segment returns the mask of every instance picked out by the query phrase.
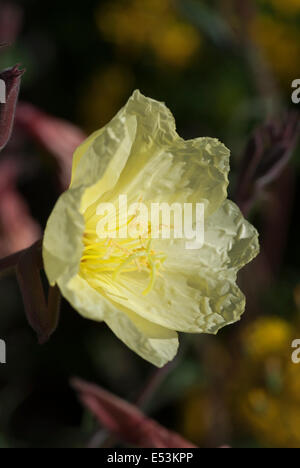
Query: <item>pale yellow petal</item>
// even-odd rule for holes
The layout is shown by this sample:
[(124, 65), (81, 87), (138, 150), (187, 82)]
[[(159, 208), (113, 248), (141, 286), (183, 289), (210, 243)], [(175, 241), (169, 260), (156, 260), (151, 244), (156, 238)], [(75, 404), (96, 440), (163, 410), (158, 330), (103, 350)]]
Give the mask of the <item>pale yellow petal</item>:
[(109, 314), (106, 320), (107, 324), (119, 339), (123, 341), (131, 350), (135, 352), (143, 358), (158, 367), (161, 367), (174, 358), (178, 349), (178, 337), (176, 332), (164, 328), (144, 319), (136, 314), (130, 311), (126, 313), (120, 311), (116, 308), (114, 312)]
[(219, 208), (226, 198), (227, 194), (229, 163), (229, 150), (217, 140), (212, 138), (200, 138), (193, 140), (185, 141), (178, 136), (167, 146), (160, 146), (154, 152), (155, 146), (152, 147), (152, 154), (142, 158), (142, 153), (132, 153), (123, 171), (115, 188), (110, 195), (111, 199), (117, 199), (119, 194), (126, 194), (130, 203), (139, 199), (146, 203), (163, 202), (171, 204), (175, 202), (180, 203), (204, 203), (206, 217)]
[(184, 272), (188, 271), (192, 274), (202, 268), (209, 269), (217, 272), (233, 268), (234, 270), (238, 270), (248, 263), (259, 254), (259, 243), (257, 230), (245, 219), (237, 206), (229, 200), (226, 200), (219, 209), (205, 220), (205, 229), (204, 244), (202, 248), (193, 250), (186, 249), (186, 241), (181, 239), (170, 242), (162, 241), (156, 241), (155, 247), (158, 251), (163, 250), (167, 256), (164, 266), (171, 271)]
[(76, 275), (78, 272), (83, 249), (83, 245), (82, 240), (85, 226), (84, 219), (79, 210), (83, 191), (83, 189), (69, 190), (60, 196), (48, 220), (43, 241), (43, 256), (45, 271), (51, 285), (55, 284), (59, 278), (64, 275), (69, 278)]
[(103, 130), (93, 141), (78, 163), (72, 181), (72, 188), (76, 187), (85, 186), (85, 190), (81, 207), (83, 211), (105, 193), (111, 190), (115, 185), (127, 161), (131, 151), (132, 143), (136, 129), (135, 115), (125, 119), (121, 111)]
[(66, 275), (59, 278), (58, 285), (62, 294), (74, 308), (76, 310), (84, 317), (91, 320), (99, 321), (103, 321), (105, 317), (110, 311), (114, 309), (110, 303), (96, 290), (90, 286), (86, 280), (77, 274), (71, 278)]
[(97, 321), (105, 321), (115, 334), (120, 339), (131, 349), (142, 357), (156, 366), (161, 367), (169, 361), (173, 359), (177, 352), (178, 346), (178, 340), (177, 333), (155, 324), (144, 319), (127, 308), (115, 303), (114, 300), (108, 300), (93, 288), (81, 276), (77, 275), (70, 280), (66, 277), (60, 277), (58, 284), (63, 295), (78, 312), (85, 318)]
[(257, 232), (253, 226), (245, 220), (237, 206), (228, 200), (221, 207), (205, 221), (205, 245), (199, 250), (189, 250), (185, 248), (185, 241), (155, 240), (152, 247), (159, 252), (164, 252), (167, 257), (160, 275), (156, 277), (154, 287), (150, 293), (145, 296), (141, 293), (146, 289), (149, 282), (149, 276), (143, 273), (131, 273), (123, 274), (118, 277), (117, 283), (110, 278), (106, 278), (102, 285), (103, 294), (112, 299), (116, 296), (115, 301), (124, 306), (129, 303), (132, 309), (145, 318), (166, 327), (180, 331), (189, 332), (206, 332), (213, 333), (221, 327), (238, 320), (244, 309), (245, 302), (244, 297), (235, 283), (237, 270), (249, 262), (258, 254), (259, 248)]
[(216, 252), (214, 258), (219, 257), (219, 265), (215, 259), (211, 265), (212, 267), (240, 269), (255, 258), (259, 252), (258, 232), (243, 216), (238, 206), (229, 200), (226, 200), (217, 212), (216, 212), (207, 220), (206, 229), (206, 247)]
[(124, 307), (131, 310), (145, 319), (167, 328), (183, 332), (195, 333), (197, 332), (214, 333), (222, 327), (239, 319), (244, 310), (245, 300), (243, 295), (235, 283), (236, 275), (233, 271), (224, 273), (215, 274), (207, 270), (199, 270), (198, 274), (180, 273), (166, 271), (156, 279), (154, 287), (147, 295), (142, 295), (150, 279), (137, 274), (124, 274), (119, 277), (117, 283), (109, 282), (108, 277), (102, 284), (101, 293), (108, 299), (116, 304), (120, 309)]
[(144, 201), (162, 201), (169, 202), (176, 201), (205, 203), (206, 215), (216, 210), (226, 198), (227, 192), (229, 164), (229, 150), (217, 140), (212, 138), (201, 138), (185, 141), (177, 134), (174, 119), (170, 111), (164, 104), (144, 96), (136, 91), (126, 104), (107, 126), (94, 134), (75, 151), (73, 167), (72, 188), (84, 184), (87, 188), (83, 201), (82, 209), (85, 209), (94, 202), (116, 197), (120, 194), (127, 194), (130, 201), (142, 197)]
[(94, 132), (79, 146), (77, 148), (74, 153), (73, 158), (72, 164), (72, 168), (71, 187), (73, 183), (73, 181), (77, 168), (78, 165), (81, 159), (88, 151), (93, 142), (100, 136), (104, 129), (102, 128), (99, 130)]
[(125, 167), (127, 173), (133, 169), (136, 174), (139, 167), (143, 167), (144, 163), (164, 147), (173, 142), (178, 136), (175, 130), (174, 118), (165, 105), (142, 95), (137, 90), (127, 103), (111, 121), (102, 129), (91, 136), (75, 153), (73, 166), (72, 187), (76, 187), (84, 184), (87, 189), (84, 196), (82, 207), (84, 209), (113, 189)]

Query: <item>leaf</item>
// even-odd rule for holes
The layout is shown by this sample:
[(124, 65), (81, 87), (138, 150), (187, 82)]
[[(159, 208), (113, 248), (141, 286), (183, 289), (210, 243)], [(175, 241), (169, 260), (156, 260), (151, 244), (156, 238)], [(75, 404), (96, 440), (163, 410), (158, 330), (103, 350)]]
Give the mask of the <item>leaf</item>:
[(41, 279), (40, 272), (43, 266), (41, 251), (42, 251), (42, 243), (40, 240), (30, 248), (25, 250), (20, 257), (17, 264), (17, 275), (18, 281), (22, 295), (26, 314), (29, 323), (38, 335), (39, 343), (44, 344), (50, 337), (57, 327), (59, 314), (60, 300), (60, 293), (57, 287), (49, 288), (49, 293), (48, 304), (46, 301), (43, 286)]
[(146, 448), (197, 448), (192, 443), (184, 439), (180, 435), (165, 428), (153, 420), (144, 415), (136, 406), (125, 401), (96, 385), (91, 384), (79, 379), (72, 379), (71, 384), (78, 393), (80, 400), (87, 409), (89, 409), (102, 425), (116, 435), (121, 440), (131, 445)]
[(16, 106), (17, 101), (20, 87), (21, 77), (25, 71), (19, 69), (18, 64), (17, 66), (8, 69), (0, 73), (0, 80), (4, 81), (6, 89), (6, 102), (0, 105), (0, 151), (5, 147), (7, 143), (10, 138), (13, 126)]
[(71, 177), (72, 158), (75, 150), (82, 142), (86, 137), (84, 133), (76, 126), (66, 121), (49, 115), (30, 104), (21, 102), (17, 107), (16, 120), (19, 125), (33, 138), (43, 145), (49, 152), (55, 156), (58, 162), (60, 170), (60, 178), (61, 184), (64, 189), (68, 187)]
[(7, 2), (0, 2), (0, 48), (2, 42), (6, 45), (12, 44), (18, 36), (22, 25), (23, 19), (23, 8), (15, 3), (11, 3)]
[(0, 161), (0, 258), (12, 254), (17, 251), (25, 249), (31, 245), (41, 237), (41, 230), (39, 225), (32, 217), (26, 201), (19, 192), (17, 188), (17, 180), (22, 168), (19, 162), (11, 158)]

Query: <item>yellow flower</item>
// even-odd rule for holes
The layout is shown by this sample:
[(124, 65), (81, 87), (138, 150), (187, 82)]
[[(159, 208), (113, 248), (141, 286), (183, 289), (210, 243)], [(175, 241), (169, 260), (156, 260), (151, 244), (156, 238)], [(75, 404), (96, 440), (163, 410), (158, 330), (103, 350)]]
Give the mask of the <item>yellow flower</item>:
[(278, 78), (286, 85), (287, 82), (290, 87), (290, 82), (298, 76), (299, 68), (300, 45), (299, 44), (299, 31), (295, 26), (287, 24), (286, 22), (281, 22), (267, 15), (262, 15), (257, 17), (256, 17), (252, 24), (251, 32), (254, 42), (260, 46), (268, 62)]
[(158, 58), (164, 63), (171, 66), (178, 67), (178, 68), (187, 66), (192, 60), (200, 49), (201, 43), (202, 41), (198, 31), (189, 24), (176, 21), (171, 21), (167, 28), (162, 28), (159, 34), (155, 34), (151, 36), (151, 41), (153, 50)]
[(299, 0), (285, 0), (284, 2), (281, 0), (269, 0), (269, 3), (282, 13), (292, 14), (296, 14), (300, 12), (300, 7)]
[(247, 327), (242, 337), (245, 347), (248, 352), (246, 360), (243, 361), (235, 383), (236, 393), (234, 397), (235, 412), (238, 411), (237, 415), (244, 425), (260, 442), (263, 446), (282, 447), (300, 447), (300, 435), (299, 431), (300, 417), (299, 403), (300, 399), (300, 376), (299, 367), (292, 362), (291, 355), (293, 350), (291, 344), (297, 332), (297, 327), (283, 319), (276, 317), (262, 317)]
[(264, 317), (258, 319), (246, 328), (243, 338), (244, 345), (248, 354), (251, 358), (258, 359), (286, 350), (290, 351), (290, 345), (292, 338), (292, 328), (288, 322), (277, 317)]
[[(299, 400), (300, 376), (298, 366), (288, 361), (286, 357), (278, 355), (278, 359), (282, 360), (282, 367), (280, 371), (282, 383), (280, 387), (274, 392), (270, 386), (256, 387), (254, 382), (249, 383), (250, 388), (244, 392), (239, 397), (239, 416), (242, 418), (243, 422), (260, 441), (264, 446), (294, 448), (300, 448), (300, 438), (299, 429), (300, 419)], [(261, 373), (256, 379), (261, 384), (262, 378)], [(262, 361), (261, 366), (265, 364)], [(254, 385), (251, 389), (251, 384)]]
[(96, 19), (100, 31), (105, 38), (115, 44), (119, 48), (133, 54), (141, 55), (146, 51), (151, 51), (158, 60), (158, 62), (174, 67), (183, 68), (189, 65), (201, 48), (202, 44), (202, 37), (195, 27), (184, 20), (177, 12), (172, 1), (168, 0), (131, 0), (127, 2), (115, 2), (101, 7)]
[[(258, 254), (258, 233), (242, 216), (236, 205), (226, 199), (229, 167), (229, 152), (217, 139), (205, 138), (185, 141), (177, 134), (173, 116), (163, 103), (144, 97), (137, 90), (110, 123), (89, 137), (74, 153), (71, 187), (59, 199), (48, 221), (44, 238), (43, 253), (45, 269), (50, 285), (58, 284), (63, 295), (81, 315), (89, 319), (104, 321), (125, 344), (145, 359), (158, 366), (162, 366), (176, 355), (178, 344), (177, 331), (192, 333), (215, 333), (222, 327), (238, 320), (245, 309), (245, 299), (236, 284), (237, 271)], [(129, 202), (158, 203), (203, 203), (205, 207), (205, 242), (203, 248), (196, 250), (185, 249), (185, 239), (99, 239), (96, 230), (101, 216), (96, 213), (100, 203), (117, 203), (120, 194), (126, 194)]]

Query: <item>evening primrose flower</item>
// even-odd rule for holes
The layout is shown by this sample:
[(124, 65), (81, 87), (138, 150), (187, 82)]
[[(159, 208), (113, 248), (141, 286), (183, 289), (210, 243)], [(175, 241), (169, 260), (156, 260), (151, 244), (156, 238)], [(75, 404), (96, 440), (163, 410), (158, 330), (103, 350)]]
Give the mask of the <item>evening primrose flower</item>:
[[(63, 295), (82, 316), (97, 321), (104, 321), (125, 344), (143, 358), (160, 367), (175, 357), (178, 346), (178, 332), (195, 333), (216, 333), (222, 327), (238, 320), (245, 309), (245, 298), (236, 284), (237, 271), (257, 255), (259, 249), (257, 232), (243, 217), (236, 205), (227, 199), (229, 150), (215, 138), (201, 138), (185, 141), (177, 134), (173, 116), (163, 103), (145, 97), (136, 90), (123, 109), (103, 128), (93, 134), (74, 152), (71, 187), (60, 197), (48, 221), (43, 242), (43, 254), (45, 270), (51, 285), (57, 284)], [(129, 202), (146, 204), (159, 203), (203, 203), (205, 210), (205, 240), (202, 248), (195, 250), (186, 249), (185, 239), (135, 238), (99, 238), (97, 227), (101, 218), (97, 209), (101, 203), (116, 204), (120, 194), (125, 194)], [(118, 219), (116, 229), (123, 227)]]

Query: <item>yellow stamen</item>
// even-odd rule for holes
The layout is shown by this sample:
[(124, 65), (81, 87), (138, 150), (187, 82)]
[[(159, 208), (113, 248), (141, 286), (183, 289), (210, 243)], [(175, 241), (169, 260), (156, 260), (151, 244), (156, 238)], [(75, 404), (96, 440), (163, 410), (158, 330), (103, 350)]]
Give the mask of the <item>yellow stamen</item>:
[[(116, 282), (121, 274), (136, 272), (145, 272), (149, 274), (150, 280), (148, 286), (142, 293), (144, 295), (150, 293), (153, 288), (157, 277), (161, 275), (160, 270), (166, 257), (161, 253), (156, 253), (152, 248), (152, 239), (140, 235), (138, 238), (114, 239), (110, 237), (103, 239), (98, 239), (96, 229), (91, 228), (97, 225), (98, 218), (95, 213), (93, 217), (89, 212), (88, 222), (89, 226), (85, 231), (83, 240), (84, 246), (84, 251), (81, 260), (81, 270), (83, 275), (94, 283), (98, 281), (101, 288), (101, 283), (108, 281), (109, 277), (105, 274), (111, 275), (111, 280)], [(137, 214), (130, 217), (126, 224), (129, 225), (136, 220)], [(152, 224), (148, 223), (146, 236), (150, 236)], [(116, 231), (118, 232), (124, 226), (118, 225)], [(138, 199), (141, 203), (142, 198)]]

